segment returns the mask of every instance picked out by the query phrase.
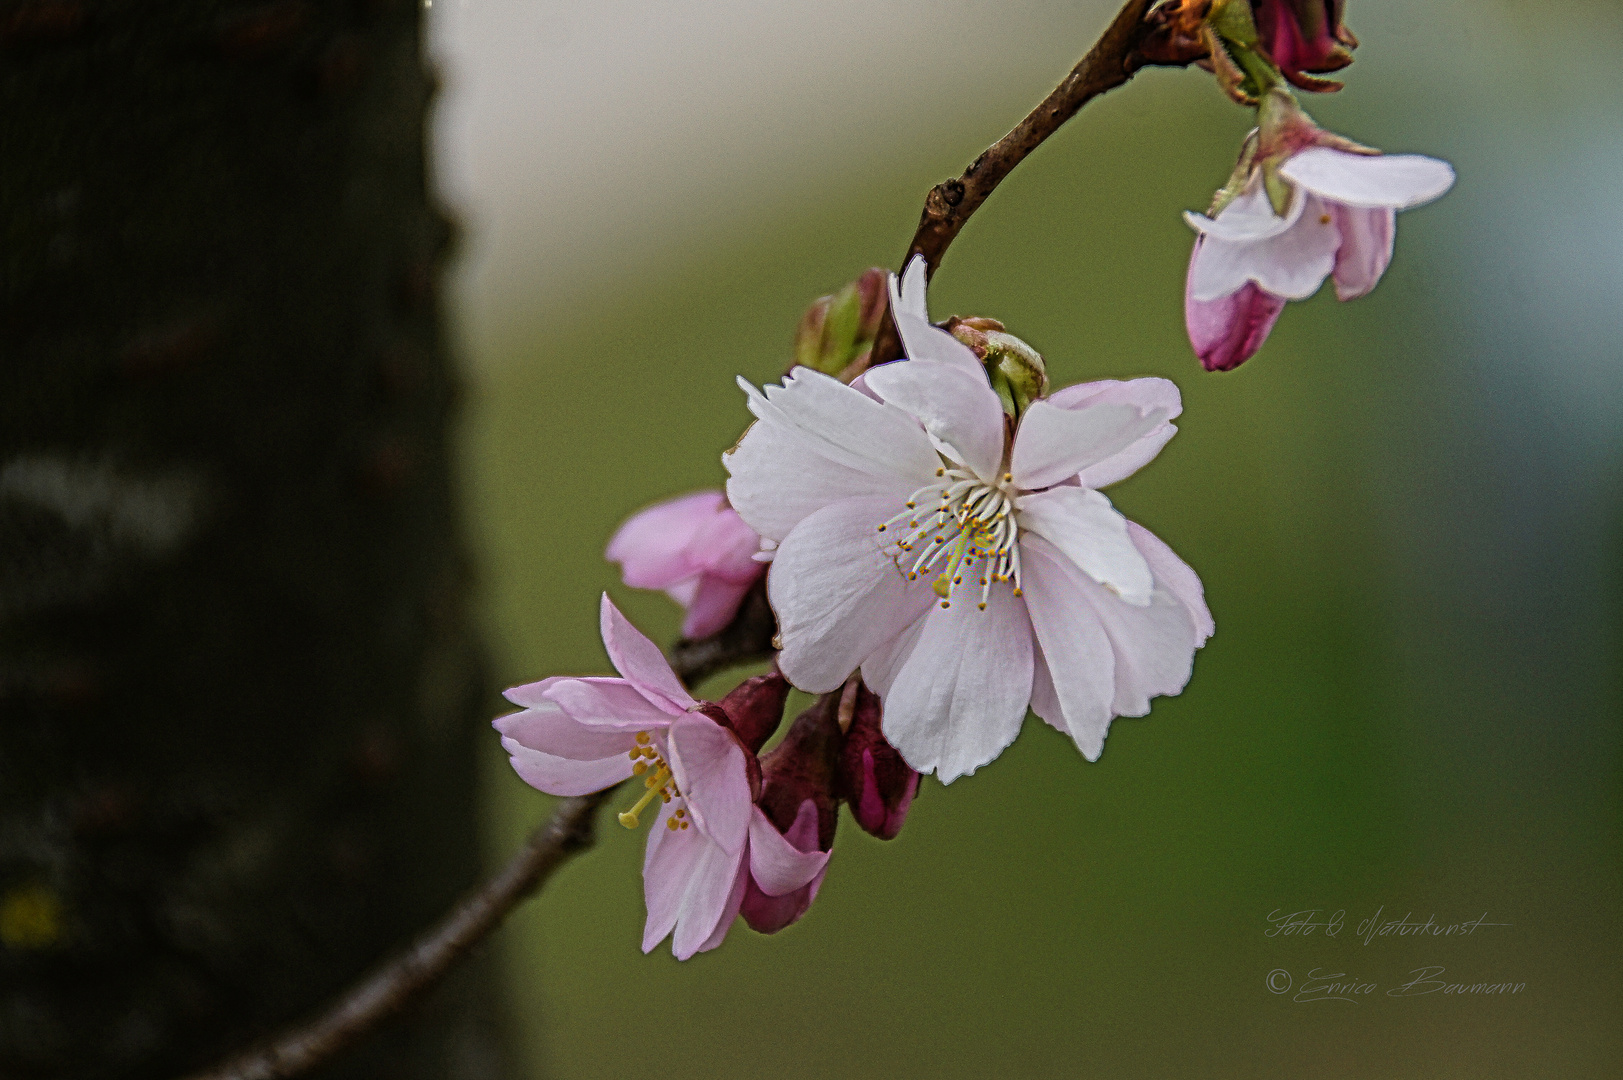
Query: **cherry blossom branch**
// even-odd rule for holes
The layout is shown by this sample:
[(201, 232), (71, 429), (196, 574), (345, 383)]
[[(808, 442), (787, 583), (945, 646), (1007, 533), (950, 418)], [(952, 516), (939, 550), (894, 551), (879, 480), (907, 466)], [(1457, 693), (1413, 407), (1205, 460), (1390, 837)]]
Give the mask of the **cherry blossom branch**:
[[(192, 1075), (188, 1080), (289, 1080), (320, 1065), (438, 983), (462, 956), (491, 933), (520, 902), (540, 889), (565, 862), (594, 845), (596, 813), (619, 786), (604, 791), (561, 801), (546, 824), (537, 829), (499, 871), (469, 894), (406, 949), (374, 969), (318, 1017), (208, 1071)], [(723, 669), (770, 655), (776, 626), (761, 583), (747, 596), (730, 626), (705, 639), (678, 642), (672, 650), (674, 670), (690, 688)]]
[[(1209, 5), (1209, 0), (1127, 0), (1105, 32), (1063, 81), (1011, 131), (982, 153), (959, 177), (937, 184), (927, 195), (919, 224), (901, 266), (920, 254), (926, 259), (927, 275), (933, 275), (950, 245), (970, 218), (1009, 173), (1094, 97), (1125, 84), (1144, 66), (1185, 66), (1207, 56), (1207, 47), (1198, 35), (1199, 22)], [(885, 319), (871, 354), (870, 366), (901, 358), (901, 345), (893, 320)]]

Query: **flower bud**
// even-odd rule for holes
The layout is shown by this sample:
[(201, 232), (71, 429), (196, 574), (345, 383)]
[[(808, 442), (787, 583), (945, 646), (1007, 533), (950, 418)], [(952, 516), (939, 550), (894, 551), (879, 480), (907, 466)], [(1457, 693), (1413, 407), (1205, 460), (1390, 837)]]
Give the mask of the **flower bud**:
[(849, 284), (835, 294), (818, 298), (806, 311), (797, 330), (794, 351), (794, 363), (836, 376), (870, 351), (888, 306), (887, 270), (872, 267), (856, 281)]
[(991, 386), (998, 395), (1008, 416), (1019, 418), (1032, 402), (1046, 396), (1049, 386), (1044, 360), (1038, 352), (1022, 340), (1006, 332), (1002, 323), (994, 319), (977, 317), (964, 319), (954, 317), (944, 328), (958, 340), (972, 349), (985, 365)]
[(883, 840), (893, 839), (900, 830), (920, 784), (920, 774), (909, 767), (898, 752), (884, 739), (881, 730), (881, 703), (879, 698), (864, 686), (859, 685), (851, 720), (840, 754), (838, 786), (858, 825), (871, 834)]
[(1274, 64), (1291, 83), (1303, 89), (1322, 92), (1340, 89), (1342, 84), (1331, 80), (1313, 78), (1309, 73), (1327, 73), (1347, 67), (1352, 61), (1351, 49), (1356, 47), (1357, 39), (1341, 24), (1345, 0), (1250, 0), (1258, 39), (1256, 48)]
[[(757, 804), (771, 824), (799, 851), (831, 851), (838, 817), (838, 803), (835, 782), (841, 734), (838, 721), (840, 691), (823, 695), (818, 702), (797, 717), (783, 741), (761, 761), (762, 789)], [(799, 919), (811, 905), (823, 878), (821, 873), (803, 888), (777, 897), (765, 894), (752, 878), (747, 882), (741, 912), (752, 929), (771, 934)]]
[(779, 727), (791, 684), (778, 672), (773, 672), (747, 679), (716, 703), (726, 718), (725, 726), (730, 728), (752, 755), (757, 754)]

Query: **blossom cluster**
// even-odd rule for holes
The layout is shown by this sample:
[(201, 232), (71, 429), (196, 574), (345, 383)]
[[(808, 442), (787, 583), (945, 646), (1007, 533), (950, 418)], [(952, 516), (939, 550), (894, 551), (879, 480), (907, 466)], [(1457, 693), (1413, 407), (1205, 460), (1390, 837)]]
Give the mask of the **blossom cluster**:
[[(930, 319), (925, 260), (915, 257), (899, 277), (876, 270), (811, 306), (796, 335), (795, 364), (776, 385), (739, 381), (753, 422), (723, 456), (727, 490), (688, 494), (636, 513), (611, 538), (606, 553), (630, 587), (662, 590), (684, 607), (686, 638), (728, 634), (750, 594), (764, 595), (776, 624), (773, 667), (714, 702), (695, 700), (663, 655), (604, 595), (600, 630), (618, 677), (551, 678), (506, 692), (518, 711), (495, 721), (516, 772), (538, 790), (580, 796), (629, 782), (637, 795), (618, 817), (630, 829), (653, 816), (644, 862), (645, 952), (669, 938), (679, 960), (719, 945), (739, 916), (756, 931), (774, 933), (805, 915), (826, 876), (842, 805), (860, 828), (884, 840), (897, 836), (926, 774), (945, 786), (986, 766), (1016, 739), (1029, 712), (1068, 737), (1086, 761), (1098, 760), (1114, 717), (1148, 715), (1154, 698), (1181, 693), (1214, 626), (1199, 575), (1163, 541), (1119, 512), (1103, 491), (1150, 463), (1174, 436), (1183, 405), (1177, 386), (1162, 377), (1091, 381), (1053, 389), (1042, 355), (993, 318)], [(1440, 197), (1454, 180), (1448, 164), (1418, 155), (1386, 156), (1316, 127), (1288, 89), (1335, 90), (1321, 74), (1346, 66), (1356, 41), (1341, 23), (1340, 0), (1220, 0), (1196, 6), (1220, 85), (1259, 114), (1233, 173), (1206, 213), (1185, 215), (1197, 234), (1185, 284), (1189, 339), (1207, 370), (1231, 370), (1259, 350), (1287, 300), (1308, 298), (1330, 277), (1344, 301), (1371, 291), (1392, 259), (1395, 212)], [(791, 686), (817, 697), (775, 744)], [(887, 324), (901, 341), (901, 360), (874, 364)]]

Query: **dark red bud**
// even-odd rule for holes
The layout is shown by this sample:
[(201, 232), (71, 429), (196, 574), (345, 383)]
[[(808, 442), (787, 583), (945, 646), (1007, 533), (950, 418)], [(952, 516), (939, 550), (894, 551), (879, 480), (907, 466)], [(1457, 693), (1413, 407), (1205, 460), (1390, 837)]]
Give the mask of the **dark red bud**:
[(1349, 48), (1356, 45), (1356, 38), (1341, 24), (1345, 0), (1251, 0), (1259, 51), (1273, 62), (1292, 83), (1304, 89), (1320, 91), (1340, 88), (1340, 84), (1309, 77), (1303, 73), (1326, 73), (1342, 69), (1353, 61)]
[(898, 752), (884, 738), (881, 731), (881, 700), (864, 686), (859, 686), (851, 721), (839, 759), (839, 789), (859, 826), (880, 839), (893, 839), (899, 832), (920, 784), (920, 774), (909, 767)]
[[(801, 851), (831, 850), (838, 818), (838, 801), (835, 786), (841, 734), (838, 719), (840, 692), (823, 695), (818, 702), (797, 717), (783, 741), (761, 761), (762, 791), (757, 804), (771, 824)], [(750, 878), (740, 911), (753, 930), (772, 934), (800, 918), (811, 905), (821, 879), (780, 897), (767, 896)]]
[(725, 719), (716, 718), (732, 730), (752, 754), (757, 754), (780, 726), (787, 697), (791, 688), (787, 680), (780, 673), (775, 672), (747, 679), (717, 703)]

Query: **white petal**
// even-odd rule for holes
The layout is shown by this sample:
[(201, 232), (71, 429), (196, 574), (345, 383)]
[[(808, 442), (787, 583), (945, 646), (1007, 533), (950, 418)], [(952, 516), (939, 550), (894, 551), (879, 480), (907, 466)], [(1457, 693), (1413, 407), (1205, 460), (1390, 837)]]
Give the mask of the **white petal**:
[(1016, 503), (1019, 526), (1048, 540), (1056, 549), (1094, 580), (1107, 586), (1129, 604), (1141, 606), (1149, 603), (1154, 581), (1146, 559), (1129, 539), (1126, 520), (1101, 493), (1084, 488), (1060, 487), (1019, 498)]
[(1004, 447), (1004, 413), (999, 399), (982, 370), (970, 372), (933, 361), (915, 360), (884, 365), (866, 372), (866, 383), (879, 397), (915, 416), (943, 452), (991, 484), (996, 482)]
[(1294, 225), (1304, 212), (1304, 199), (1295, 191), (1285, 216), (1277, 215), (1263, 185), (1259, 184), (1234, 199), (1214, 219), (1187, 211), (1184, 219), (1196, 231), (1208, 237), (1239, 243), (1256, 242), (1280, 235)]
[(1447, 162), (1420, 155), (1361, 155), (1325, 147), (1313, 147), (1294, 155), (1279, 168), (1281, 176), (1327, 199), (1357, 207), (1411, 208), (1434, 200), (1446, 192), (1454, 183), (1455, 171)]
[(1032, 707), (1042, 719), (1071, 736), (1087, 761), (1098, 760), (1113, 712), (1111, 707), (1115, 692), (1112, 644), (1076, 579), (1081, 576), (1071, 562), (1040, 537), (1028, 534), (1021, 540), (1023, 590), (1049, 688), (1041, 695), (1034, 686)]
[(833, 691), (872, 653), (909, 626), (934, 600), (934, 595), (924, 582), (910, 582), (880, 546), (877, 526), (904, 508), (902, 501), (864, 498), (840, 501), (809, 516), (792, 531), (779, 548), (768, 577), (768, 595), (779, 622), (782, 650), (778, 661), (785, 676), (800, 689), (815, 693)]
[(1303, 299), (1315, 293), (1333, 267), (1340, 240), (1332, 215), (1316, 195), (1297, 200), (1304, 209), (1288, 230), (1264, 239), (1237, 241), (1208, 235), (1193, 254), (1188, 284), (1189, 295), (1198, 302), (1207, 302), (1228, 296), (1252, 280), (1269, 293), (1289, 299)]
[(933, 608), (926, 617), (919, 638), (883, 700), (882, 732), (912, 768), (920, 772), (934, 771), (945, 784), (993, 760), (1017, 736), (1031, 696), (1033, 673), (1033, 641), (1024, 601), (1013, 596), (1009, 585), (994, 586), (986, 610), (979, 610), (972, 590), (961, 590), (949, 609)]
[(907, 628), (877, 648), (862, 662), (861, 671), (863, 680), (869, 689), (882, 698), (887, 694), (897, 675), (906, 662), (921, 635), (930, 610), (934, 607), (933, 603), (926, 607)]
[(1076, 579), (1111, 640), (1114, 655), (1115, 693), (1111, 709), (1119, 716), (1141, 716), (1149, 713), (1151, 697), (1178, 694), (1190, 678), (1197, 637), (1192, 613), (1166, 589), (1156, 589), (1148, 606), (1131, 606), (1083, 575)]
[(1110, 380), (1075, 385), (1061, 389), (1046, 399), (1052, 405), (1074, 411), (1093, 405), (1110, 404), (1133, 404), (1146, 415), (1156, 410), (1164, 411), (1167, 419), (1120, 450), (1088, 466), (1081, 471), (1079, 479), (1082, 487), (1100, 489), (1126, 478), (1153, 459), (1178, 430), (1170, 421), (1182, 413), (1181, 396), (1175, 384), (1162, 378), (1141, 378), (1124, 381)]
[(926, 303), (926, 264), (923, 256), (915, 256), (906, 266), (899, 291), (896, 276), (891, 274), (889, 282), (892, 315), (903, 345), (904, 355), (912, 360), (932, 360), (973, 373), (985, 373), (973, 351), (948, 333), (933, 326), (929, 321)]
[(1064, 408), (1046, 401), (1033, 401), (1019, 423), (1009, 466), (1015, 484), (1025, 491), (1049, 487), (1124, 452), (1166, 424), (1169, 412), (1158, 407), (1144, 412), (1134, 403), (1090, 404), (1080, 408)]
[(1149, 564), (1158, 588), (1164, 588), (1190, 612), (1196, 633), (1196, 647), (1202, 646), (1215, 630), (1215, 623), (1204, 598), (1204, 588), (1196, 572), (1175, 553), (1170, 547), (1148, 530), (1134, 522), (1128, 521), (1129, 536)]

